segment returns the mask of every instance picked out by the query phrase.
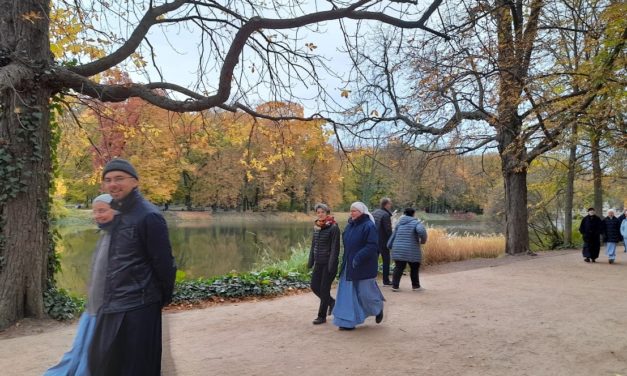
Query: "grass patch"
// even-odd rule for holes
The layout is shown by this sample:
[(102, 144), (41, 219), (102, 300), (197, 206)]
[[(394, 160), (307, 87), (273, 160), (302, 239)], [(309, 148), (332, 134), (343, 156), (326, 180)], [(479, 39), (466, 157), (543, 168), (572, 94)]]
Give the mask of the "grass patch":
[(467, 235), (447, 234), (446, 230), (435, 228), (428, 228), (428, 241), (423, 247), (423, 261), (424, 265), (428, 265), (466, 260), (473, 258), (496, 258), (504, 255), (505, 247), (505, 238), (501, 235)]

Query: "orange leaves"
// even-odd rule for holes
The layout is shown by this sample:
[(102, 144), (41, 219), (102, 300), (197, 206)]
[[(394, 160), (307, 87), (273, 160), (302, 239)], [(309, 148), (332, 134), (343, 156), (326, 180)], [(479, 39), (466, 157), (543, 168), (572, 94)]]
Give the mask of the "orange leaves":
[(351, 93), (351, 90), (345, 89), (341, 89), (341, 91), (340, 96), (344, 98), (348, 98), (350, 93)]
[(311, 51), (313, 51), (318, 48), (317, 47), (315, 44), (310, 42), (311, 43), (306, 43), (305, 46), (306, 47)]

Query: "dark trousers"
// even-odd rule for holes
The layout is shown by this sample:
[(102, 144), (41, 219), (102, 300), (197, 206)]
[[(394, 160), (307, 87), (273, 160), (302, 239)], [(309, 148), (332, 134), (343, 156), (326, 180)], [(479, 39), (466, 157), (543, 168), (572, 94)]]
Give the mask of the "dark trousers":
[(410, 267), (410, 276), (413, 288), (420, 288), (419, 275), (420, 262), (411, 262), (394, 260), (395, 266), (393, 272), (393, 283), (392, 281), (393, 288), (399, 288), (400, 281), (404, 270), (408, 263)]
[(318, 317), (326, 318), (329, 305), (335, 305), (335, 300), (330, 295), (330, 289), (336, 273), (328, 271), (328, 264), (320, 264), (316, 263), (313, 269), (311, 281), (311, 288), (315, 295), (319, 297), (320, 301)]
[(98, 314), (95, 333), (89, 351), (89, 368), (92, 375), (97, 376), (159, 376), (161, 372), (162, 328), (160, 303), (131, 311), (108, 314)]
[(379, 254), (381, 255), (382, 261), (382, 280), (384, 284), (390, 284), (389, 273), (390, 275), (390, 264), (391, 260), (390, 255), (390, 250), (384, 247), (383, 247), (379, 249)]

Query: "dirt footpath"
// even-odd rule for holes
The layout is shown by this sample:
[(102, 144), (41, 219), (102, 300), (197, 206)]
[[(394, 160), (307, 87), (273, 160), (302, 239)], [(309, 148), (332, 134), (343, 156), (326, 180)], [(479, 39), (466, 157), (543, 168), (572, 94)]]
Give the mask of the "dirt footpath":
[[(384, 321), (378, 325), (370, 318), (354, 332), (342, 332), (329, 323), (318, 326), (310, 324), (317, 311), (316, 300), (312, 293), (257, 302), (223, 305), (202, 309), (166, 314), (166, 328), (169, 334), (164, 351), (165, 375), (284, 375), (288, 376), (323, 375), (531, 375), (567, 375), (572, 376), (627, 375), (627, 256), (621, 252), (616, 264), (610, 266), (602, 256), (596, 264), (584, 263), (578, 250), (555, 253), (459, 263), (435, 267), (422, 273), (421, 282), (425, 291), (411, 292), (408, 275), (403, 279), (400, 293), (382, 289), (387, 300)], [(0, 335), (0, 369), (3, 375), (41, 375), (47, 367), (53, 365), (70, 346), (74, 333), (74, 324), (48, 326), (39, 333), (11, 337), (11, 331)]]

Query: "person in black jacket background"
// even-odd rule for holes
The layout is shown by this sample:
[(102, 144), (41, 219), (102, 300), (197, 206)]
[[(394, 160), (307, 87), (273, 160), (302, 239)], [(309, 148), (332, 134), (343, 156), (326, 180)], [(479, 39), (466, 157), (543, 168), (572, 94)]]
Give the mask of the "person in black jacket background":
[(608, 263), (613, 264), (616, 257), (616, 250), (617, 244), (622, 240), (622, 236), (620, 232), (621, 220), (615, 216), (614, 210), (609, 210), (607, 214), (609, 214), (603, 220), (603, 237), (606, 244), (606, 254), (608, 258)]
[(129, 162), (122, 159), (113, 159), (103, 169), (103, 188), (114, 198), (110, 206), (118, 212), (111, 226), (103, 301), (96, 318), (96, 328), (89, 352), (89, 368), (92, 376), (103, 375), (126, 375), (159, 376), (161, 372), (162, 338), (162, 326), (161, 309), (171, 301), (174, 285), (176, 270), (166, 223), (158, 208), (144, 199), (138, 191), (138, 175), (135, 169)]
[(330, 214), (330, 208), (324, 204), (320, 203), (315, 206), (317, 218), (314, 224), (314, 228), (311, 247), (309, 257), (308, 267), (313, 269), (311, 281), (311, 288), (315, 295), (319, 297), (320, 303), (317, 318), (312, 321), (315, 326), (326, 322), (326, 316), (331, 314), (336, 301), (330, 295), (331, 285), (337, 274), (338, 264), (340, 249), (340, 230), (334, 218)]
[(588, 215), (583, 218), (578, 231), (582, 234), (584, 242), (583, 251), (582, 251), (585, 262), (595, 262), (599, 255), (600, 247), (600, 239), (603, 229), (603, 224), (601, 219), (597, 216), (596, 216), (594, 208), (588, 208)]
[(392, 215), (391, 211), (392, 205), (392, 201), (388, 198), (382, 198), (380, 202), (380, 208), (376, 210), (372, 213), (375, 221), (375, 225), (377, 229), (379, 241), (378, 248), (379, 253), (382, 259), (382, 281), (384, 286), (388, 286), (392, 284), (389, 278), (390, 270), (390, 264), (391, 260), (390, 255), (390, 251), (387, 245), (389, 239), (392, 234), (392, 228), (391, 219)]

